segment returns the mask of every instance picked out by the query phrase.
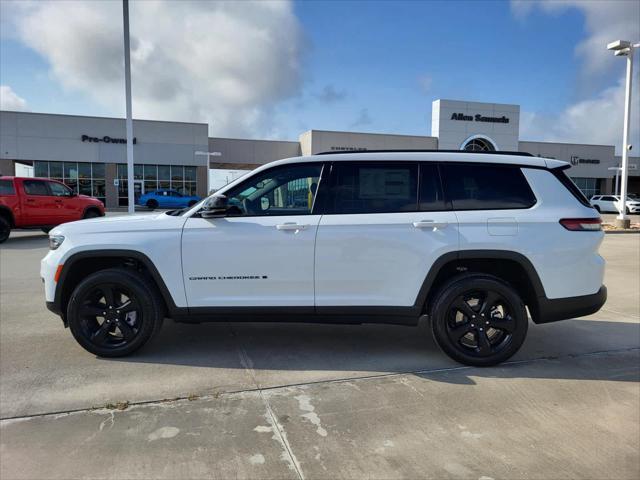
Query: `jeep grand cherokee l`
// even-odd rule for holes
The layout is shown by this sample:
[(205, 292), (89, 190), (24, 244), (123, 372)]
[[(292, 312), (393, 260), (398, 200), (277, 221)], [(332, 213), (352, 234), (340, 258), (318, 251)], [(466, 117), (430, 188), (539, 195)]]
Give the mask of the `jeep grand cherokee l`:
[(127, 355), (142, 347), (159, 329), (165, 316), (180, 322), (225, 321), (278, 321), (417, 324), (422, 316), (428, 318), (435, 341), (451, 358), (469, 365), (487, 366), (506, 360), (520, 348), (528, 331), (528, 313), (536, 324), (595, 313), (605, 302), (604, 261), (597, 251), (603, 239), (600, 216), (565, 174), (568, 163), (523, 154), (447, 152), (390, 152), (326, 153), (272, 162), (235, 181), (188, 210), (154, 215), (98, 219), (66, 224), (50, 232), (50, 251), (41, 264), (47, 306), (59, 315), (79, 343), (92, 354), (108, 357)]

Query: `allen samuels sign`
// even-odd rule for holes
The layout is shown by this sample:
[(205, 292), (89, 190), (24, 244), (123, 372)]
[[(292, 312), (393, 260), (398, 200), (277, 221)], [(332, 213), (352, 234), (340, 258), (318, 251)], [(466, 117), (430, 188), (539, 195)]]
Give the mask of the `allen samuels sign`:
[(510, 122), (509, 118), (505, 116), (497, 117), (493, 117), (485, 116), (478, 114), (473, 116), (460, 113), (453, 113), (450, 120), (463, 121), (474, 121), (478, 122), (499, 123), (508, 123)]

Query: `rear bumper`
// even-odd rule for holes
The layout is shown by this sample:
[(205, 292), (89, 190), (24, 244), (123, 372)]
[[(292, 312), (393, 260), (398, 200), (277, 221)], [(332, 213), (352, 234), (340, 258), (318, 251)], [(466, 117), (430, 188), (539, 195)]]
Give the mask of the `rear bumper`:
[(605, 304), (607, 297), (607, 288), (603, 284), (597, 293), (590, 295), (564, 298), (554, 299), (550, 299), (543, 297), (538, 299), (537, 311), (532, 313), (532, 318), (535, 323), (548, 323), (566, 319), (580, 317), (592, 314), (598, 311)]

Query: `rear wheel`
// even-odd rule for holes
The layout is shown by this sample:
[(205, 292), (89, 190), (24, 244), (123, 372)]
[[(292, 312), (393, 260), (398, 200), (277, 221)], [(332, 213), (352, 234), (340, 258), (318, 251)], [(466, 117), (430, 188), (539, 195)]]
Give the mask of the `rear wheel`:
[(11, 226), (10, 224), (4, 217), (0, 216), (0, 243), (4, 242), (9, 238), (11, 230)]
[(146, 206), (151, 210), (155, 210), (159, 205), (157, 201), (153, 199), (151, 199), (147, 201)]
[(490, 366), (505, 361), (518, 351), (525, 339), (528, 327), (528, 319), (524, 304), (516, 291), (496, 277), (480, 274), (471, 274), (455, 278), (443, 287), (435, 299), (431, 313), (431, 327), (434, 338), (443, 351), (456, 361), (473, 366)]
[(116, 357), (128, 355), (143, 346), (160, 328), (164, 315), (163, 304), (154, 287), (148, 279), (136, 272), (125, 269), (108, 269), (91, 274), (76, 287), (70, 299), (67, 309), (67, 316), (70, 329), (77, 342), (89, 352), (102, 357)]

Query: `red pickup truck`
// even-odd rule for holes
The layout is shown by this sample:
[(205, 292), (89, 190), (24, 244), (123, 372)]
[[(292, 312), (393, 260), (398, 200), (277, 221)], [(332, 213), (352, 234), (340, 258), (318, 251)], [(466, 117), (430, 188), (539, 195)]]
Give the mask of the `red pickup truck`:
[(54, 227), (63, 223), (89, 218), (104, 216), (104, 204), (96, 198), (77, 194), (63, 183), (54, 180), (43, 178), (29, 178), (0, 176), (0, 243), (7, 240), (12, 229), (29, 229), (40, 228), (46, 233)]

